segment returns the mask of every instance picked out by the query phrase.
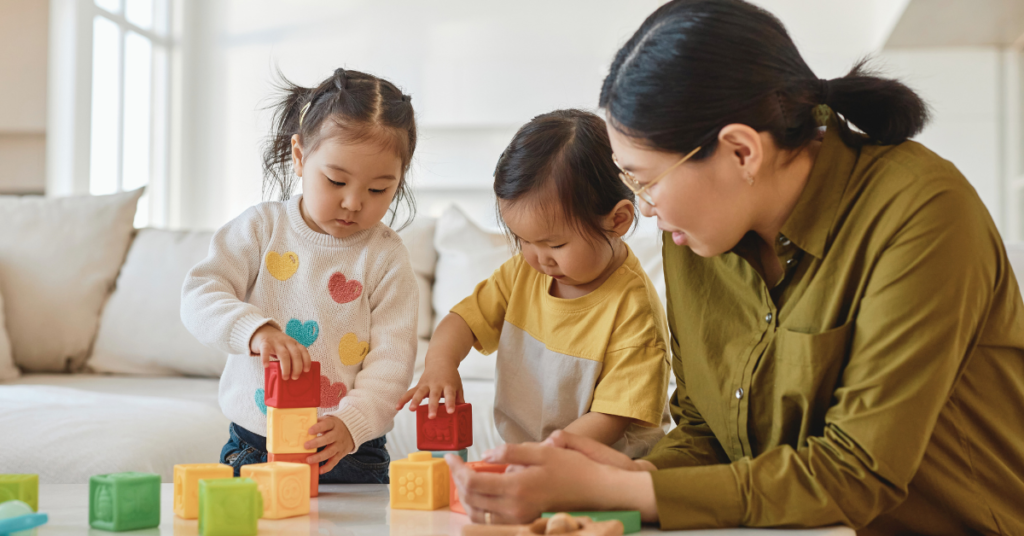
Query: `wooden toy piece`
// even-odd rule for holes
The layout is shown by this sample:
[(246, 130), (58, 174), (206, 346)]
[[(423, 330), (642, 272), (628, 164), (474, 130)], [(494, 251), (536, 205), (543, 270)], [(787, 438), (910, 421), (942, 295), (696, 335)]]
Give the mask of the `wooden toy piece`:
[(248, 478), (234, 478), (230, 479), (199, 480), (199, 510), (198, 533), (203, 536), (253, 536), (257, 534), (258, 520), (263, 514), (263, 501), (256, 482)]
[(240, 472), (241, 477), (255, 480), (262, 495), (263, 509), (263, 519), (280, 519), (304, 515), (310, 512), (309, 480), (310, 476), (309, 465), (304, 463), (268, 462), (269, 463), (243, 465)]
[(566, 514), (558, 514), (551, 518), (541, 518), (528, 525), (485, 525), (475, 524), (463, 526), (462, 536), (524, 536), (547, 535), (582, 536), (623, 536), (623, 527), (621, 522), (617, 520), (601, 521), (594, 521), (586, 517), (573, 517)]
[(9, 534), (13, 536), (35, 535), (36, 531), (26, 532), (44, 524), (48, 521), (48, 516), (44, 513), (35, 513), (32, 507), (28, 504), (20, 500), (14, 499), (0, 502), (0, 534), (5, 535)]
[(116, 532), (157, 527), (160, 522), (160, 476), (155, 474), (134, 472), (113, 473), (90, 477), (89, 490), (90, 503), (89, 510), (89, 520), (90, 526), (97, 529)]
[(313, 449), (307, 449), (303, 447), (304, 443), (316, 437), (309, 434), (308, 429), (317, 423), (317, 407), (301, 408), (281, 408), (267, 407), (267, 432), (266, 445), (268, 451), (276, 454), (299, 453), (311, 453), (317, 451)]
[[(469, 468), (477, 472), (504, 473), (509, 464), (494, 464), (486, 462), (478, 461), (476, 462), (471, 462), (464, 464)], [(452, 512), (467, 514), (459, 498), (457, 489), (453, 481), (450, 481), (450, 487), (449, 507)]]
[(38, 511), (38, 475), (34, 474), (0, 474), (0, 503), (12, 500), (19, 500), (29, 505), (33, 511)]
[(303, 453), (284, 454), (268, 453), (268, 462), (283, 462), (307, 464), (310, 470), (310, 497), (318, 497), (319, 473), (319, 463), (307, 463), (306, 460), (310, 455)]
[(432, 457), (439, 458), (443, 458), (447, 454), (451, 453), (457, 455), (461, 458), (463, 462), (468, 462), (468, 452), (466, 448), (458, 450), (451, 450), (431, 451)]
[(320, 362), (311, 362), (310, 372), (303, 372), (297, 380), (290, 379), (282, 381), (280, 363), (275, 361), (264, 369), (265, 382), (264, 395), (266, 407), (283, 408), (315, 408), (320, 406)]
[[(589, 512), (571, 512), (567, 514), (573, 517), (587, 517), (594, 521), (601, 522), (599, 521), (618, 520), (623, 524), (624, 530), (624, 534), (631, 534), (641, 531), (641, 516), (639, 511), (591, 511)], [(549, 518), (557, 514), (551, 513), (543, 513), (541, 518)]]
[(441, 459), (433, 458), (429, 452), (410, 453), (407, 459), (392, 461), (389, 468), (390, 484), (390, 504), (392, 509), (425, 510), (436, 510), (448, 506), (450, 477), (447, 463)]
[(472, 406), (468, 403), (456, 405), (455, 413), (449, 414), (443, 405), (439, 407), (436, 417), (432, 419), (428, 419), (428, 404), (423, 404), (417, 408), (417, 447), (423, 451), (456, 451), (471, 446), (473, 442), (472, 423)]
[(225, 464), (179, 464), (174, 466), (173, 474), (174, 488), (174, 495), (173, 508), (176, 515), (184, 519), (197, 519), (199, 512), (198, 491), (200, 479), (233, 478), (233, 468)]

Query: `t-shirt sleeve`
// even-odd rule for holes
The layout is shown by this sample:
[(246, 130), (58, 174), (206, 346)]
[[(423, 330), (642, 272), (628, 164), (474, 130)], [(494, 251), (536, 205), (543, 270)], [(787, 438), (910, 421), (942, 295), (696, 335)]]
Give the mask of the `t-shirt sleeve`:
[(472, 294), (452, 308), (451, 312), (460, 316), (469, 325), (476, 339), (474, 346), (477, 350), (486, 355), (497, 350), (514, 281), (523, 263), (522, 255), (517, 255), (502, 265), (487, 279), (478, 284)]
[[(669, 376), (669, 369), (664, 345), (652, 341), (650, 345), (622, 348), (606, 353), (603, 369), (595, 388), (591, 411), (631, 418), (643, 425), (653, 427), (660, 426), (666, 405)], [(652, 327), (651, 333), (657, 333)]]

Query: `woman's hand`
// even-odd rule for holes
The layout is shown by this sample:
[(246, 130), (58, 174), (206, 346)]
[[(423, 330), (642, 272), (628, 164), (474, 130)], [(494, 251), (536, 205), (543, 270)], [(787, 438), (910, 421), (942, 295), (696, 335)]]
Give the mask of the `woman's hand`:
[(325, 474), (334, 468), (342, 458), (354, 450), (354, 441), (348, 428), (337, 416), (324, 416), (319, 419), (318, 423), (309, 429), (308, 433), (317, 437), (304, 443), (304, 449), (316, 449), (323, 447), (321, 451), (311, 455), (307, 459), (307, 463), (319, 463), (326, 460), (326, 463), (319, 468), (319, 474)]
[(504, 445), (485, 454), (483, 460), (493, 463), (505, 463), (517, 466), (517, 470), (501, 474), (475, 472), (464, 464), (458, 456), (446, 455), (460, 499), (471, 519), (478, 523), (486, 522), (489, 516), (491, 523), (524, 523), (534, 520), (546, 511), (613, 510), (639, 510), (646, 521), (657, 520), (657, 510), (650, 473), (642, 471), (625, 471), (617, 467), (596, 462), (578, 451), (539, 443), (515, 444)]
[(428, 397), (428, 416), (432, 419), (436, 417), (440, 398), (444, 397), (447, 413), (451, 414), (455, 412), (456, 404), (465, 403), (462, 381), (457, 368), (445, 362), (441, 362), (432, 366), (427, 366), (417, 385), (405, 393), (400, 399), (395, 410), (399, 410), (408, 403), (410, 411), (416, 411), (422, 400)]
[(262, 359), (264, 369), (268, 366), (272, 357), (276, 357), (280, 362), (282, 380), (293, 379), (298, 379), (301, 373), (309, 371), (311, 366), (311, 358), (306, 347), (291, 337), (270, 324), (266, 324), (257, 329), (250, 341), (250, 350), (253, 355), (259, 355)]
[(633, 460), (629, 456), (593, 439), (561, 430), (556, 430), (542, 444), (548, 445), (559, 448), (573, 450), (600, 464), (612, 466), (628, 471), (651, 471), (656, 470), (655, 466), (645, 460)]

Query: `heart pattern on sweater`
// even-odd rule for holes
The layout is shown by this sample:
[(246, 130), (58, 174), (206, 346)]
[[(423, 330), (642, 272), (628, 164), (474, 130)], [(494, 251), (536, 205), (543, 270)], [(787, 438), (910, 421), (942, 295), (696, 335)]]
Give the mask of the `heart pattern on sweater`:
[(319, 327), (316, 321), (311, 320), (304, 323), (297, 319), (290, 319), (286, 326), (286, 334), (294, 339), (307, 348), (313, 344), (317, 340), (319, 333)]
[(321, 408), (333, 408), (339, 405), (341, 399), (345, 397), (347, 393), (347, 387), (343, 382), (331, 383), (327, 376), (321, 374), (320, 379), (320, 390)]
[(359, 281), (353, 280), (347, 280), (346, 276), (340, 272), (335, 272), (329, 279), (328, 289), (331, 296), (334, 301), (340, 304), (348, 303), (355, 300), (360, 297), (363, 287)]
[(287, 252), (282, 255), (274, 251), (267, 252), (265, 260), (268, 271), (275, 278), (281, 281), (285, 281), (295, 274), (299, 265), (299, 258), (297, 254), (293, 252)]
[(265, 392), (263, 388), (255, 390), (255, 402), (259, 410), (266, 416), (267, 410), (265, 399)]
[(349, 333), (343, 336), (339, 344), (339, 356), (342, 364), (347, 366), (356, 365), (362, 362), (365, 358), (369, 350), (369, 343), (364, 341), (359, 341), (357, 336), (353, 333)]

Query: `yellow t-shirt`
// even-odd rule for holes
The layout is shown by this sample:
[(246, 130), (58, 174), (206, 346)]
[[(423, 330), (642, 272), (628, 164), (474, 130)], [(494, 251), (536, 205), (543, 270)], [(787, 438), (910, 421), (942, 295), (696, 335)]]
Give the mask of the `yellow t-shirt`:
[(466, 320), (476, 338), (476, 348), (485, 354), (498, 350), (494, 419), (502, 439), (510, 443), (544, 440), (552, 431), (563, 428), (590, 411), (632, 418), (624, 438), (612, 446), (632, 456), (644, 455), (663, 434), (661, 425), (668, 422), (667, 391), (670, 371), (667, 356), (667, 332), (664, 310), (652, 283), (630, 249), (625, 262), (599, 288), (577, 299), (561, 299), (549, 295), (552, 278), (531, 268), (520, 254), (506, 262), (451, 311)]

